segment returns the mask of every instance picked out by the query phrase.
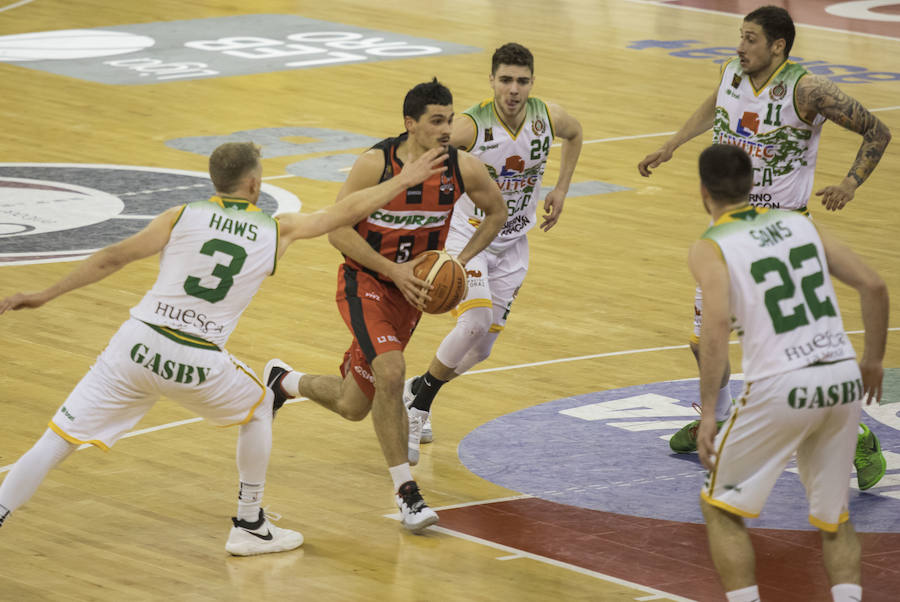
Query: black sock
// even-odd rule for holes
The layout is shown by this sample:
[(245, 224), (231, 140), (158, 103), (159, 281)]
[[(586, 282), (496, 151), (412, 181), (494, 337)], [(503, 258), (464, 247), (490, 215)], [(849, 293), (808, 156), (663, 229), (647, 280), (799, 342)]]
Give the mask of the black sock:
[(434, 398), (441, 387), (447, 382), (436, 378), (429, 372), (426, 373), (414, 381), (412, 388), (416, 396), (412, 406), (417, 409), (425, 411), (430, 411)]

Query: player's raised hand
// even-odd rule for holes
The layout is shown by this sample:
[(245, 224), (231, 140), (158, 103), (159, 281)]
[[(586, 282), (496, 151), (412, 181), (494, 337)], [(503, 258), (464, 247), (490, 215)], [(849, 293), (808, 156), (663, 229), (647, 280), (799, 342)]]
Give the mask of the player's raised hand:
[(427, 151), (411, 162), (405, 164), (400, 174), (408, 183), (407, 187), (417, 186), (432, 176), (446, 171), (447, 166), (444, 164), (448, 156), (447, 150), (443, 147), (437, 147)]
[(651, 174), (651, 168), (654, 169), (664, 162), (665, 162), (671, 159), (673, 155), (673, 151), (665, 146), (647, 155), (638, 165), (638, 169), (641, 175), (648, 178)]

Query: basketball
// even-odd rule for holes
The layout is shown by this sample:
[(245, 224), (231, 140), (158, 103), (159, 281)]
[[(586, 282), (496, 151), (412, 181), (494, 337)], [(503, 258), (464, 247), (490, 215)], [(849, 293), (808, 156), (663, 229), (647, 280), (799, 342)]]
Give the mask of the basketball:
[(467, 290), (467, 281), (465, 269), (460, 262), (444, 251), (431, 250), (423, 252), (425, 259), (414, 268), (415, 276), (429, 283), (433, 287), (429, 293), (431, 300), (426, 302), (424, 312), (432, 314), (444, 313), (454, 308), (465, 297)]

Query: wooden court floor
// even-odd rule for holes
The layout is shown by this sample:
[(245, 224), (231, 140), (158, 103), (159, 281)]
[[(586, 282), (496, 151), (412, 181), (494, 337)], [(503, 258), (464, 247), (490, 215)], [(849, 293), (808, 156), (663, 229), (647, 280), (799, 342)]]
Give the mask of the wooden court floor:
[[(263, 142), (265, 180), (315, 210), (333, 202), (350, 161), (371, 142), (402, 131), (401, 101), (408, 88), (435, 75), (452, 89), (457, 112), (490, 95), (488, 77), (492, 50), (509, 40), (526, 44), (536, 56), (534, 96), (560, 104), (583, 124), (585, 142), (562, 219), (552, 231), (531, 233), (531, 269), (491, 359), (442, 391), (435, 412), (436, 438), (413, 473), (443, 522), (423, 536), (407, 535), (395, 520), (387, 472), (369, 421), (349, 423), (303, 400), (279, 412), (265, 498), (284, 526), (302, 531), (307, 542), (296, 552), (253, 558), (230, 558), (223, 550), (236, 500), (235, 432), (216, 429), (164, 399), (108, 454), (92, 448), (74, 453), (0, 530), (0, 600), (581, 600), (722, 599), (700, 526), (613, 516), (523, 495), (470, 472), (458, 457), (460, 442), (477, 427), (517, 411), (561, 398), (697, 376), (687, 345), (694, 285), (686, 266), (686, 251), (708, 223), (697, 194), (696, 158), (709, 139), (692, 140), (648, 180), (639, 176), (635, 165), (679, 127), (717, 84), (718, 63), (737, 44), (740, 18), (756, 2), (529, 0), (516, 3), (399, 1), (381, 5), (359, 0), (227, 2), (0, 0), (0, 245), (16, 243), (0, 260), (0, 296), (46, 286), (70, 270), (74, 263), (47, 260), (58, 248), (32, 248), (16, 229), (11, 182), (52, 179), (55, 184), (102, 189), (138, 217), (114, 220), (123, 236), (141, 224), (140, 214), (189, 200), (203, 187), (174, 180), (179, 171), (205, 172), (204, 148), (235, 134)], [(156, 276), (153, 257), (37, 310), (0, 316), (0, 471), (4, 472), (35, 442), (48, 420)], [(307, 372), (334, 373), (350, 339), (333, 302), (339, 255), (323, 238), (294, 245), (246, 312), (227, 347), (260, 373), (270, 357), (280, 357)], [(900, 130), (900, 25), (895, 21), (838, 18), (809, 2), (784, 2), (800, 24), (794, 54), (834, 77), (897, 134)], [(900, 155), (896, 140), (875, 172), (840, 215), (811, 207), (816, 222), (840, 236), (884, 276), (895, 299), (900, 293), (900, 219), (896, 210)], [(759, 531), (754, 536), (770, 582), (808, 581), (807, 599), (821, 599), (827, 589), (809, 533)], [(900, 583), (895, 527), (865, 536), (867, 598), (888, 600)], [(124, 31), (119, 41), (140, 51), (108, 56), (46, 36), (25, 55), (6, 36), (60, 30)], [(828, 123), (823, 133), (814, 189), (840, 181), (854, 158), (860, 137)], [(425, 316), (406, 352), (409, 374), (423, 370), (453, 322), (447, 316)], [(367, 33), (341, 38), (358, 44), (328, 47), (327, 62), (304, 69), (281, 64), (321, 59), (289, 45), (296, 31)], [(147, 176), (118, 181), (114, 171), (93, 166), (69, 181), (58, 164), (141, 167)], [(848, 331), (862, 330), (857, 298), (840, 284), (838, 298)], [(809, 561), (792, 577), (770, 560), (798, 552)], [(900, 369), (900, 352), (892, 332), (884, 367)], [(557, 178), (558, 150), (553, 153), (544, 180), (548, 190)], [(892, 433), (882, 444), (900, 453), (900, 434)], [(787, 590), (772, 586), (766, 599), (787, 599)], [(897, 3), (874, 11), (887, 16), (900, 14)], [(564, 472), (566, 466), (544, 465), (534, 470)], [(741, 352), (733, 345), (731, 360), (737, 372)], [(652, 533), (680, 540), (675, 549)], [(896, 301), (890, 322), (900, 323)], [(850, 335), (860, 351), (863, 335)], [(888, 392), (900, 402), (900, 386)]]

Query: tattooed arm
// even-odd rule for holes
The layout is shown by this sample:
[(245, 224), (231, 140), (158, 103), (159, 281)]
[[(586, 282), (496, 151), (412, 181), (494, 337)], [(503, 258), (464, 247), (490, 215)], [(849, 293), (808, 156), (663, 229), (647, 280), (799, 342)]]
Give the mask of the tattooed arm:
[(816, 75), (808, 75), (800, 79), (796, 88), (798, 112), (810, 123), (817, 113), (845, 128), (858, 133), (864, 137), (854, 162), (847, 175), (838, 185), (828, 186), (816, 192), (816, 196), (822, 196), (822, 203), (828, 210), (835, 211), (841, 209), (854, 198), (854, 192), (869, 176), (879, 162), (892, 136), (887, 126), (865, 108), (856, 100), (843, 92), (827, 77)]

